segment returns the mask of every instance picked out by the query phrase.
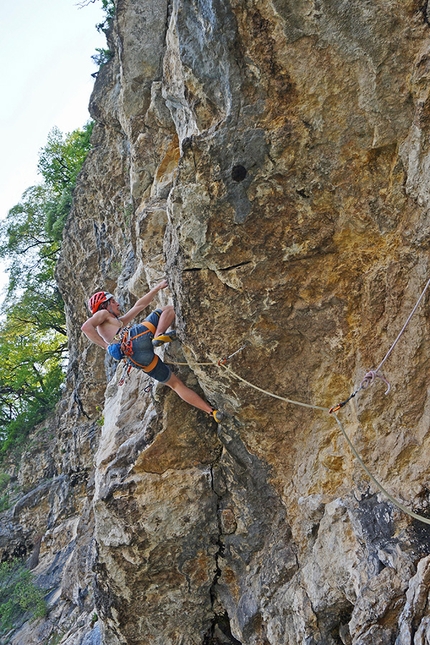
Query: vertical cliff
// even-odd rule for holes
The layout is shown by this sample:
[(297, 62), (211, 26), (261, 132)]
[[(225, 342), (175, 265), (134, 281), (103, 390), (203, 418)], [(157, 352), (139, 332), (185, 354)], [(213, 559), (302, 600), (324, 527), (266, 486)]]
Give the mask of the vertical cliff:
[[(247, 384), (286, 398), (328, 409), (355, 390), (366, 373), (380, 363), (402, 327), (429, 277), (429, 16), (426, 2), (415, 0), (258, 0), (119, 0), (108, 40), (114, 58), (100, 69), (89, 108), (96, 123), (92, 150), (81, 174), (66, 232), (57, 276), (66, 304), (70, 344), (68, 386), (45, 451), (28, 449), (20, 473), (26, 495), (7, 514), (1, 537), (3, 550), (37, 554), (34, 571), (52, 590), (48, 618), (11, 636), (13, 645), (59, 642), (63, 645), (390, 645), (430, 643), (430, 529), (401, 511), (368, 479), (327, 410), (305, 408), (269, 396)], [(382, 370), (392, 386), (386, 397), (380, 380), (358, 394), (338, 415), (371, 473), (406, 507), (426, 516), (429, 509), (430, 399), (427, 379), (430, 356), (428, 293)], [(125, 309), (164, 275), (170, 284), (156, 304), (175, 304), (180, 342), (160, 352), (187, 384), (230, 415), (220, 427), (169, 391), (135, 370), (121, 387), (121, 371), (80, 333), (88, 295), (101, 288), (114, 292)], [(229, 364), (233, 375), (217, 361), (241, 348)]]

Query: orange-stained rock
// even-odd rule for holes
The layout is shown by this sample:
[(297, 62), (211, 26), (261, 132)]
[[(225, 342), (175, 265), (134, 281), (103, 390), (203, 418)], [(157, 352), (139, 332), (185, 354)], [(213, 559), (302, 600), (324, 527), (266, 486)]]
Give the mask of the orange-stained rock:
[[(27, 494), (8, 515), (0, 545), (6, 554), (7, 541), (30, 552), (42, 534), (37, 574), (53, 580), (53, 614), (63, 627), (61, 645), (337, 645), (409, 645), (429, 638), (429, 528), (395, 507), (362, 470), (328, 408), (346, 399), (386, 356), (429, 278), (429, 14), (426, 3), (404, 0), (241, 1), (211, 2), (119, 1), (108, 43), (114, 58), (100, 70), (90, 105), (95, 122), (93, 148), (81, 173), (56, 275), (66, 303), (70, 343), (69, 376), (50, 454), (20, 469)], [(392, 389), (378, 379), (337, 413), (369, 471), (406, 507), (426, 516), (429, 511), (430, 402), (428, 380), (430, 350), (428, 292), (382, 370)], [(229, 416), (219, 427), (206, 415), (191, 409), (164, 385), (145, 392), (149, 378), (135, 371), (120, 388), (121, 368), (106, 362), (102, 348), (90, 347), (80, 331), (88, 295), (102, 287), (114, 292), (125, 309), (165, 275), (171, 287), (153, 305), (175, 304), (179, 341), (161, 352), (181, 378)], [(34, 637), (26, 635), (26, 645), (45, 642), (54, 632), (48, 618)], [(226, 369), (217, 361), (239, 350)], [(318, 406), (311, 410), (284, 399)], [(10, 641), (20, 645), (20, 631)], [(54, 577), (56, 552), (60, 564)]]

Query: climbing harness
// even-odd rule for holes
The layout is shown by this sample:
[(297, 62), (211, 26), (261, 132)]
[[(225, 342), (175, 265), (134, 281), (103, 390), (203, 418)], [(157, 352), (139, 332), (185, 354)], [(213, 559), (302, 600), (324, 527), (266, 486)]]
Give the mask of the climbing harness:
[(142, 326), (146, 327), (146, 331), (140, 333), (130, 338), (130, 326), (126, 327), (120, 331), (120, 337), (121, 351), (125, 356), (129, 357), (133, 354), (133, 350), (132, 345), (133, 341), (140, 337), (149, 333), (155, 333), (156, 328), (153, 324), (148, 321), (143, 321)]
[(156, 354), (149, 365), (143, 365), (132, 358), (133, 352), (133, 343), (136, 339), (149, 333), (155, 334), (156, 327), (148, 321), (143, 321), (142, 326), (146, 327), (146, 331), (139, 333), (132, 337), (130, 337), (130, 326), (124, 328), (119, 332), (120, 342), (120, 348), (126, 362), (125, 363), (121, 377), (118, 383), (119, 387), (123, 385), (133, 366), (135, 366), (147, 373), (152, 371), (157, 365), (160, 359)]

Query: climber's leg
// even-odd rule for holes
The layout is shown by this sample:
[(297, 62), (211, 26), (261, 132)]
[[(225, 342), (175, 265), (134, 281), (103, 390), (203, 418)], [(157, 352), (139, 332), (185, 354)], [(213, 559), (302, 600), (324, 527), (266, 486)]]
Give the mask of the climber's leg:
[[(172, 305), (169, 305), (161, 309), (156, 310), (157, 312), (161, 312), (161, 314), (156, 325), (156, 331), (154, 335), (155, 337), (160, 335), (164, 333), (170, 326), (173, 322), (175, 318), (175, 314), (174, 309)], [(153, 322), (155, 324), (152, 318), (149, 322)], [(149, 315), (147, 319), (150, 319)]]
[(169, 379), (165, 384), (175, 391), (178, 396), (191, 405), (207, 413), (212, 415), (214, 409), (206, 402), (195, 392), (186, 386), (177, 376), (172, 373)]
[(175, 319), (175, 311), (172, 305), (167, 305), (167, 307), (161, 307), (151, 312), (151, 313), (144, 319), (153, 324), (156, 329), (154, 336), (158, 336), (163, 333), (168, 329)]

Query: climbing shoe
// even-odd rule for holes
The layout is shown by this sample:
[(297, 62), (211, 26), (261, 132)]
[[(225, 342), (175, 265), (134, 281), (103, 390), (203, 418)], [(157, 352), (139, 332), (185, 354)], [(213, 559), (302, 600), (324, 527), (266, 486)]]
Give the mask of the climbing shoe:
[(175, 330), (171, 330), (169, 331), (164, 333), (156, 337), (152, 340), (152, 344), (154, 347), (158, 347), (166, 343), (173, 342), (171, 341), (177, 340), (177, 335)]
[(217, 423), (221, 423), (226, 417), (225, 413), (219, 410), (213, 410), (212, 413), (212, 415), (214, 419)]

